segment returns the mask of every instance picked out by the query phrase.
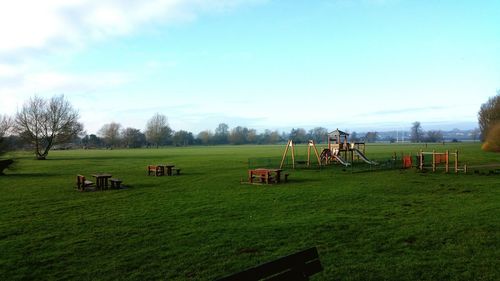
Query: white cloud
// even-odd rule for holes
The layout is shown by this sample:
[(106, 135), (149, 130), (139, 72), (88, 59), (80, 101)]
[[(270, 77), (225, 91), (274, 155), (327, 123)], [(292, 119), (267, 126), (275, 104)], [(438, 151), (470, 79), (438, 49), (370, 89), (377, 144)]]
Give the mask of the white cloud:
[[(17, 0), (15, 1), (2, 1), (0, 5), (0, 37), (3, 41), (0, 45), (0, 112), (10, 114), (16, 111), (16, 106), (21, 106), (23, 101), (33, 94), (48, 96), (55, 94), (83, 93), (98, 89), (105, 89), (128, 82), (134, 78), (129, 74), (112, 72), (87, 74), (74, 74), (60, 71), (55, 65), (48, 65), (46, 59), (52, 55), (61, 57), (61, 53), (71, 56), (76, 52), (91, 46), (95, 43), (118, 37), (130, 35), (148, 28), (162, 28), (169, 23), (194, 21), (202, 13), (222, 12), (244, 4), (250, 4), (264, 1), (260, 0), (151, 0), (144, 1), (132, 0), (47, 0), (41, 1)], [(149, 68), (160, 68), (159, 62), (150, 62)], [(170, 66), (176, 65), (173, 61)]]
[(146, 1), (124, 0), (51, 0), (40, 1), (22, 0), (4, 1), (0, 6), (0, 35), (2, 39), (0, 46), (0, 58), (8, 54), (15, 54), (28, 50), (35, 50), (46, 51), (63, 45), (72, 46), (80, 46), (96, 40), (102, 40), (110, 37), (126, 35), (136, 31), (146, 24), (164, 24), (176, 21), (190, 21), (196, 19), (198, 14), (216, 11), (224, 11), (246, 3), (263, 2), (256, 0), (151, 0)]

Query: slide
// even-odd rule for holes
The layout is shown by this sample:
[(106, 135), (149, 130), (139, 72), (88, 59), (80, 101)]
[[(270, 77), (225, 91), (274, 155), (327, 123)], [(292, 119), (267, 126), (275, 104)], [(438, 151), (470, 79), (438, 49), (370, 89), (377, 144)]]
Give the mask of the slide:
[(355, 148), (353, 149), (360, 158), (365, 162), (369, 164), (375, 165), (379, 164), (375, 162), (368, 159), (362, 152)]
[(333, 156), (338, 162), (347, 167), (348, 165), (349, 167), (350, 163), (346, 161), (341, 157), (338, 155), (333, 155)]

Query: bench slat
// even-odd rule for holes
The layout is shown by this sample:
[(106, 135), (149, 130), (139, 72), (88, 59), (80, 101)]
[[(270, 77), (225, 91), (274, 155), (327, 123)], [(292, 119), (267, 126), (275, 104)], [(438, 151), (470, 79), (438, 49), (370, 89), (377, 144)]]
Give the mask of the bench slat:
[[(319, 256), (316, 247), (313, 247), (278, 259), (234, 274), (218, 280), (220, 281), (241, 280), (260, 280), (267, 277), (278, 278), (268, 280), (292, 280), (286, 278), (297, 276), (297, 272), (306, 277), (302, 280), (307, 280), (307, 277), (322, 270), (323, 269), (319, 260)], [(279, 279), (282, 274), (284, 279)]]

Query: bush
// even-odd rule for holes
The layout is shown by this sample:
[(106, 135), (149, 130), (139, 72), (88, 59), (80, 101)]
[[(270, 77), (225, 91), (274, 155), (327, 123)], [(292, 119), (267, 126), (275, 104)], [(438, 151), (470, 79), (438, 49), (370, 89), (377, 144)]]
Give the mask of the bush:
[(491, 128), (488, 133), (484, 143), (483, 142), (482, 149), (485, 151), (496, 152), (500, 152), (500, 121), (493, 126)]

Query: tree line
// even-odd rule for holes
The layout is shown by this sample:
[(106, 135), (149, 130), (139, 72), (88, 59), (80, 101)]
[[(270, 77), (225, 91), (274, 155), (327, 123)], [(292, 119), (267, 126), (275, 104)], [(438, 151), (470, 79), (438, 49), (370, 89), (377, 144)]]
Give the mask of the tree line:
[[(144, 131), (137, 128), (125, 127), (118, 123), (114, 122), (103, 125), (96, 134), (86, 134), (82, 125), (79, 121), (79, 112), (61, 95), (46, 99), (35, 96), (26, 101), (14, 117), (0, 114), (0, 157), (10, 149), (29, 147), (34, 150), (37, 159), (45, 159), (51, 149), (68, 143), (87, 148), (107, 148), (124, 147), (128, 148), (147, 147), (158, 147), (168, 145), (182, 146), (193, 145), (217, 145), (230, 144), (234, 145), (251, 144), (274, 144), (284, 142), (290, 139), (297, 143), (305, 143), (309, 140), (313, 140), (317, 143), (322, 143), (326, 141), (328, 132), (326, 128), (318, 127), (307, 131), (302, 128), (293, 128), (289, 133), (269, 130), (259, 133), (254, 129), (241, 126), (231, 128), (225, 123), (219, 124), (214, 131), (204, 130), (195, 135), (191, 132), (183, 130), (176, 131), (171, 128), (165, 115), (157, 113), (148, 120)], [(479, 133), (485, 150), (500, 151), (500, 90), (497, 94), (482, 105), (478, 113)], [(419, 121), (412, 124), (410, 141), (415, 142), (439, 142), (443, 140), (443, 135), (441, 131), (424, 131)], [(351, 133), (350, 140), (354, 142), (358, 141), (373, 142), (377, 141), (379, 137), (377, 132), (373, 131), (360, 136), (355, 132)]]

